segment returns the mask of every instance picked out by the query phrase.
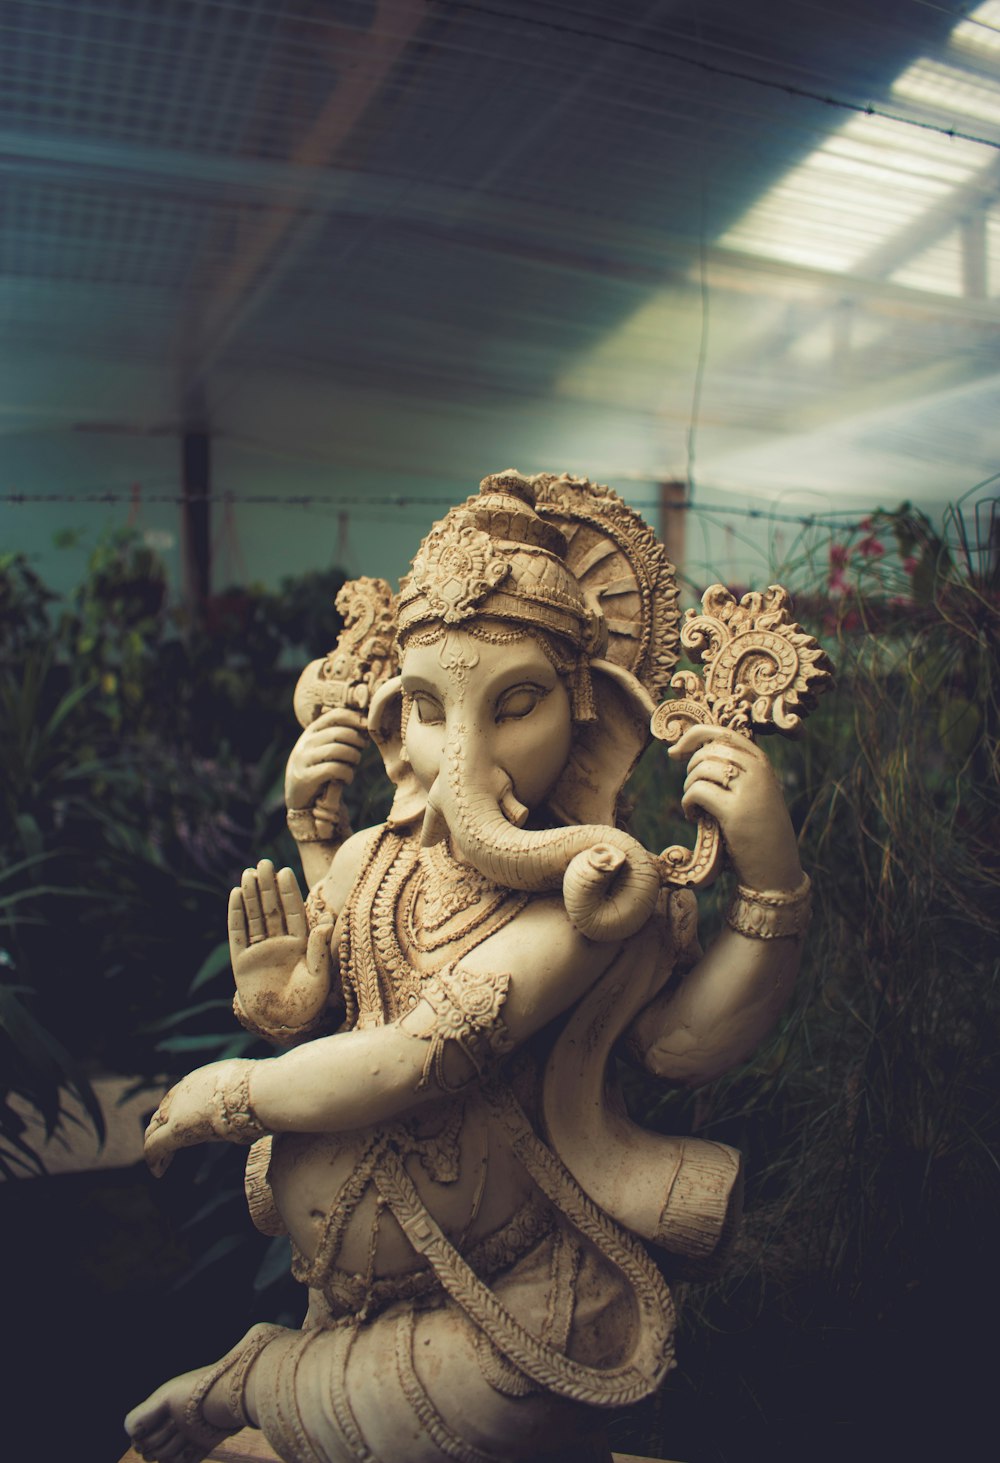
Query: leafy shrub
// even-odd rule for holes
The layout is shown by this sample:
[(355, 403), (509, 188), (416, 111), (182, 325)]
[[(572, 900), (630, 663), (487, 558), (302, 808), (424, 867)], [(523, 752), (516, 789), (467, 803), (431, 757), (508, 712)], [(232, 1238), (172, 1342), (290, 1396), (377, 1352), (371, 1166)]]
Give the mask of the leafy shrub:
[[(137, 535), (126, 530), (100, 542), (80, 589), (62, 601), (44, 586), (21, 555), (0, 558), (0, 809), (0, 919), (4, 1005), (0, 1010), (0, 1132), (25, 1164), (19, 1123), (5, 1098), (19, 1090), (55, 1122), (59, 1083), (75, 1085), (94, 1108), (85, 1073), (101, 1068), (145, 1076), (178, 1070), (251, 1042), (231, 1021), (231, 980), (224, 946), (226, 897), (250, 857), (293, 863), (295, 848), (284, 827), (281, 783), (285, 758), (297, 733), (290, 697), (300, 665), (335, 642), (341, 622), (332, 602), (345, 576), (337, 569), (287, 582), (275, 593), (252, 587), (217, 595), (196, 624), (168, 605), (164, 567)], [(372, 779), (365, 771), (355, 795), (364, 800)]]
[[(815, 908), (795, 1002), (778, 1029), (746, 1065), (697, 1093), (660, 1093), (632, 1080), (632, 1107), (664, 1131), (696, 1133), (740, 1146), (749, 1164), (746, 1215), (732, 1263), (714, 1284), (682, 1287), (681, 1378), (631, 1446), (681, 1457), (821, 1459), (929, 1455), (929, 1413), (913, 1403), (920, 1388), (945, 1396), (975, 1375), (966, 1299), (996, 1286), (995, 1216), (1000, 1210), (1000, 858), (1000, 584), (992, 523), (979, 534), (956, 511), (948, 522), (950, 544), (917, 512), (905, 505), (827, 543), (795, 576), (812, 591), (798, 597), (797, 616), (822, 639), (837, 663), (837, 689), (820, 703), (800, 744), (769, 742), (799, 832), (802, 862), (815, 881)], [(679, 805), (656, 793), (670, 821), (647, 835), (656, 847), (678, 840)], [(658, 764), (639, 773), (659, 788), (665, 775)]]

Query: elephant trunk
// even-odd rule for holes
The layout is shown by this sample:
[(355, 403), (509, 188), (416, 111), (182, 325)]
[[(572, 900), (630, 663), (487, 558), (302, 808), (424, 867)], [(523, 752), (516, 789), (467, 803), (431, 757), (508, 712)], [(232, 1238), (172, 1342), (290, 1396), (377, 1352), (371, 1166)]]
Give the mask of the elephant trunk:
[(515, 826), (523, 810), (514, 798), (508, 778), (504, 787), (489, 787), (489, 780), (469, 776), (465, 740), (455, 738), (446, 753), (445, 766), (428, 795), (427, 835), (439, 817), (447, 826), (458, 855), (498, 885), (533, 893), (562, 887), (569, 919), (586, 937), (599, 941), (622, 940), (637, 932), (652, 915), (662, 886), (656, 860), (635, 839), (618, 829), (597, 825), (576, 825), (536, 831)]

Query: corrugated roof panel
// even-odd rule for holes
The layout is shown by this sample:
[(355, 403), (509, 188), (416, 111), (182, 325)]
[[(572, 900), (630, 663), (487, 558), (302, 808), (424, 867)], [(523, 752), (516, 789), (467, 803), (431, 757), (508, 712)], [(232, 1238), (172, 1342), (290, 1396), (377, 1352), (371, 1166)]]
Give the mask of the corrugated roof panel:
[(847, 271), (861, 264), (867, 256), (988, 165), (995, 154), (983, 145), (912, 128), (903, 122), (880, 116), (853, 116), (779, 182), (720, 240), (723, 246), (815, 268)]
[(893, 85), (893, 95), (903, 99), (933, 106), (942, 111), (988, 123), (1000, 123), (1000, 71), (996, 80), (974, 75), (964, 68), (924, 58), (908, 68)]
[(977, 50), (1000, 55), (1000, 0), (985, 0), (985, 2), (974, 9), (969, 16), (958, 24), (953, 31), (951, 38), (956, 43)]

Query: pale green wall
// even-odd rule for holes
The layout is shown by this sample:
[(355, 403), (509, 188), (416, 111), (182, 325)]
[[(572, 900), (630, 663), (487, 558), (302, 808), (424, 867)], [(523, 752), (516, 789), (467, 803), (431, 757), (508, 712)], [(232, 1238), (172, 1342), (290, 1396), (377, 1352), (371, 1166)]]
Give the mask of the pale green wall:
[[(350, 573), (399, 578), (428, 527), (449, 505), (474, 491), (481, 475), (513, 465), (526, 472), (568, 469), (611, 484), (656, 524), (655, 486), (638, 475), (662, 457), (666, 445), (655, 415), (561, 399), (446, 402), (304, 380), (279, 386), (267, 375), (247, 373), (228, 379), (209, 404), (213, 427), (212, 476), (216, 504), (227, 495), (284, 499), (305, 495), (315, 500), (311, 505), (242, 503), (213, 509), (214, 587), (245, 580), (274, 586), (285, 576), (338, 563)], [(63, 590), (79, 580), (89, 551), (102, 529), (130, 521), (130, 504), (44, 503), (46, 495), (77, 496), (110, 492), (127, 499), (133, 483), (143, 490), (136, 521), (162, 552), (176, 590), (181, 586), (180, 507), (151, 500), (181, 495), (180, 447), (175, 424), (149, 432), (129, 429), (129, 422), (156, 421), (154, 414), (124, 400), (117, 430), (28, 430), (1, 438), (3, 493), (23, 493), (34, 502), (0, 505), (0, 547), (25, 550), (46, 581)], [(782, 500), (699, 485), (699, 511), (687, 516), (687, 572), (701, 584), (718, 577), (733, 583), (766, 583), (774, 564), (803, 553), (798, 526), (701, 511), (706, 504), (823, 512), (856, 504), (858, 516), (885, 501), (859, 483), (852, 494)], [(70, 530), (80, 536), (75, 548), (55, 548), (55, 536)], [(340, 529), (346, 511), (346, 553)]]

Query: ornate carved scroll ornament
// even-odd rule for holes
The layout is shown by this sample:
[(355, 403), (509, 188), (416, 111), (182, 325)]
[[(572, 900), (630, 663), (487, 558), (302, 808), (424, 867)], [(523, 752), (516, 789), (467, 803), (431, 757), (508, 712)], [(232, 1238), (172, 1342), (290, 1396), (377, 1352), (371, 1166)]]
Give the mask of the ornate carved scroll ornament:
[(366, 713), (376, 690), (397, 671), (393, 646), (395, 633), (395, 604), (391, 588), (385, 580), (362, 576), (343, 585), (335, 600), (336, 607), (344, 619), (344, 626), (336, 644), (326, 656), (310, 663), (300, 677), (294, 696), (295, 715), (303, 729), (328, 709), (345, 707)]
[[(679, 697), (659, 704), (650, 722), (654, 737), (673, 746), (693, 725), (719, 726), (752, 740), (756, 731), (798, 734), (804, 717), (815, 707), (818, 696), (832, 686), (832, 664), (816, 640), (791, 618), (791, 595), (778, 585), (746, 594), (739, 600), (720, 583), (705, 590), (701, 612), (689, 608), (681, 625), (681, 645), (705, 667), (703, 676), (689, 669), (676, 672), (669, 683)], [(661, 855), (664, 882), (674, 885), (699, 886), (712, 882), (719, 870), (724, 849), (717, 821), (707, 815), (699, 815), (694, 849), (672, 844)]]

